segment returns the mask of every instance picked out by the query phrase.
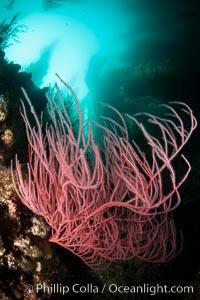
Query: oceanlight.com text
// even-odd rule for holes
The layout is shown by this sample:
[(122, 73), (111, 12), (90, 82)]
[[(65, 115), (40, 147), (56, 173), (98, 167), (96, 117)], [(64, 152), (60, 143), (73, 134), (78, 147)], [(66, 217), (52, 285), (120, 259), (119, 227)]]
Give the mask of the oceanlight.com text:
[(148, 294), (152, 296), (159, 294), (189, 294), (194, 292), (193, 286), (175, 286), (162, 285), (158, 284), (152, 285), (145, 283), (142, 285), (122, 285), (114, 283), (109, 284), (105, 284), (101, 286), (90, 283), (84, 285), (77, 283), (72, 284), (74, 285), (65, 285), (58, 283), (44, 284), (46, 283), (39, 283), (35, 285), (29, 284), (24, 287), (25, 292), (30, 293), (34, 293), (39, 294), (37, 293), (54, 294), (60, 294), (65, 295), (69, 293), (80, 294), (97, 294), (101, 293), (102, 294), (106, 293), (115, 294)]

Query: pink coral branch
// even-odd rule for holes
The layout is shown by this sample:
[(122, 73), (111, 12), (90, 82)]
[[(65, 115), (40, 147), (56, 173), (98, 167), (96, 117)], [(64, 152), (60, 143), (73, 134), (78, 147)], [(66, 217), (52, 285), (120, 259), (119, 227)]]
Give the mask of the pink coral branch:
[(115, 261), (130, 259), (134, 257), (153, 262), (162, 262), (173, 258), (177, 253), (177, 242), (175, 226), (170, 212), (178, 206), (181, 200), (179, 192), (180, 187), (186, 179), (191, 168), (187, 159), (182, 155), (187, 167), (184, 175), (178, 181), (172, 163), (190, 137), (197, 125), (197, 122), (190, 108), (184, 103), (176, 103), (187, 117), (191, 125), (186, 129), (180, 113), (171, 106), (165, 106), (170, 112), (166, 118), (162, 118), (148, 114), (142, 114), (149, 118), (149, 122), (156, 126), (160, 131), (162, 139), (160, 140), (149, 133), (136, 117), (128, 116), (138, 127), (143, 135), (150, 150), (148, 154), (144, 153), (135, 141), (130, 141), (126, 123), (122, 115), (115, 109), (108, 105), (119, 117), (120, 123), (103, 116), (104, 124), (95, 123), (102, 132), (103, 148), (100, 150), (95, 141), (90, 124), (87, 124), (87, 135), (84, 130), (82, 114), (78, 100), (72, 89), (61, 80), (73, 94), (75, 100), (79, 119), (79, 130), (76, 138), (73, 131), (72, 124), (60, 96), (60, 104), (56, 103), (53, 99), (49, 99), (50, 114), (52, 121), (52, 125), (46, 125), (44, 135), (42, 131), (42, 119), (39, 120), (25, 91), (23, 90), (25, 97), (28, 102), (36, 122), (36, 127), (32, 128), (27, 117), (25, 107), (22, 103), (22, 115), (25, 123), (29, 146), (29, 159), (27, 176), (24, 180), (20, 163), (16, 156), (16, 175), (12, 172), (16, 190), (22, 202), (35, 213), (41, 215), (52, 228), (52, 234), (50, 241), (59, 244), (77, 255), (89, 266), (96, 269), (102, 268)]

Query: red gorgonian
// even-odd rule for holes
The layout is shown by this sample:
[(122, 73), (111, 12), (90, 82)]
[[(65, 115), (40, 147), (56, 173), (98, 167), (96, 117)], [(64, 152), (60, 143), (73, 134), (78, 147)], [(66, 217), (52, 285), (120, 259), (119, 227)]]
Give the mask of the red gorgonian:
[(52, 124), (45, 127), (45, 133), (42, 132), (42, 122), (38, 118), (25, 91), (24, 93), (36, 122), (36, 127), (31, 127), (24, 105), (22, 114), (26, 127), (29, 146), (29, 158), (27, 179), (23, 178), (20, 164), (16, 156), (16, 178), (13, 171), (13, 178), (16, 190), (22, 202), (36, 214), (43, 216), (52, 229), (50, 241), (59, 244), (78, 256), (90, 267), (96, 269), (103, 268), (114, 261), (125, 260), (137, 257), (143, 260), (153, 262), (162, 262), (170, 260), (177, 254), (177, 242), (176, 231), (171, 211), (177, 207), (181, 200), (179, 192), (179, 188), (186, 179), (191, 169), (190, 164), (184, 155), (180, 155), (182, 162), (186, 165), (186, 169), (181, 178), (177, 179), (173, 165), (173, 161), (178, 155), (196, 127), (197, 123), (192, 111), (185, 103), (177, 102), (165, 106), (168, 114), (162, 118), (147, 113), (143, 115), (156, 127), (160, 134), (159, 139), (150, 134), (137, 117), (126, 116), (137, 126), (144, 138), (148, 147), (148, 153), (144, 153), (137, 143), (129, 138), (127, 124), (123, 116), (114, 108), (110, 107), (119, 117), (120, 121), (105, 117), (103, 124), (95, 123), (101, 132), (103, 142), (101, 147), (96, 143), (89, 121), (87, 125), (87, 130), (84, 130), (82, 114), (78, 100), (72, 89), (63, 82), (71, 92), (75, 100), (79, 124), (78, 132), (74, 133), (73, 127), (61, 98), (60, 103), (56, 103), (53, 99), (49, 99), (50, 113)]

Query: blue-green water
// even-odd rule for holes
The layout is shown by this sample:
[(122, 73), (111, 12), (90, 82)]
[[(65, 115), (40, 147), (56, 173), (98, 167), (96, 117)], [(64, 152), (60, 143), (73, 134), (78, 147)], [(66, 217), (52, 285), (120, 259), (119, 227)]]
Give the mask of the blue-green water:
[[(22, 69), (32, 73), (33, 81), (40, 87), (51, 85), (56, 81), (55, 72), (59, 74), (67, 83), (71, 85), (86, 108), (89, 112), (94, 113), (97, 101), (109, 102), (124, 111), (124, 106), (128, 107), (128, 111), (134, 112), (142, 107), (141, 97), (152, 96), (168, 96), (164, 91), (158, 95), (152, 94), (146, 90), (144, 79), (145, 75), (151, 77), (153, 65), (161, 66), (161, 71), (168, 73), (175, 72), (181, 67), (196, 64), (198, 50), (196, 38), (198, 29), (196, 23), (198, 16), (198, 10), (195, 5), (195, 1), (161, 1), (131, 0), (107, 0), (95, 1), (91, 0), (61, 1), (30, 1), (16, 0), (14, 1), (1, 1), (1, 19), (10, 19), (15, 13), (19, 12), (18, 22), (27, 26), (27, 32), (20, 34), (20, 43), (15, 43), (6, 49), (6, 57), (10, 60), (21, 65)], [(140, 103), (139, 108), (134, 106)], [(171, 93), (172, 98), (176, 93)]]

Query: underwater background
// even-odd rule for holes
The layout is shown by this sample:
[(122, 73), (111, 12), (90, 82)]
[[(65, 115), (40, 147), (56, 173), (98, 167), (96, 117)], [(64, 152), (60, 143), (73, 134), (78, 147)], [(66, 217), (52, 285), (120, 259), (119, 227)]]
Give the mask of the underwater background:
[[(105, 270), (92, 270), (68, 250), (48, 241), (52, 231), (42, 217), (35, 214), (22, 204), (15, 191), (10, 170), (11, 161), (15, 159), (16, 153), (23, 166), (24, 177), (28, 160), (28, 144), (24, 122), (20, 113), (21, 104), (20, 99), (24, 101), (30, 123), (34, 125), (34, 120), (21, 88), (25, 89), (38, 116), (44, 111), (44, 122), (50, 122), (46, 94), (56, 96), (56, 87), (58, 86), (75, 129), (77, 125), (76, 109), (72, 99), (55, 74), (56, 72), (71, 87), (78, 97), (86, 121), (99, 120), (101, 115), (109, 113), (98, 103), (102, 102), (113, 106), (124, 116), (144, 112), (163, 116), (159, 105), (175, 101), (185, 102), (193, 111), (198, 121), (200, 114), (199, 100), (200, 96), (200, 44), (199, 40), (200, 28), (200, 5), (198, 0), (185, 1), (171, 0), (162, 1), (134, 0), (86, 0), (28, 1), (16, 0), (5, 1), (1, 0), (0, 5), (0, 227), (0, 299), (60, 299), (72, 295), (85, 296), (89, 299), (148, 299), (152, 296), (156, 299), (200, 299), (200, 239), (200, 208), (199, 199), (200, 177), (200, 150), (199, 126), (195, 131), (182, 151), (189, 161), (192, 168), (188, 178), (180, 188), (181, 202), (173, 213), (177, 231), (182, 231), (183, 241), (183, 250), (169, 262), (159, 263), (144, 262), (136, 258), (126, 261), (115, 262)], [(115, 286), (145, 286), (193, 286), (193, 293), (179, 292), (169, 294), (151, 291), (138, 293), (114, 291)], [(137, 131), (127, 121), (130, 137), (137, 140), (138, 145), (143, 146)], [(185, 172), (185, 166), (178, 159), (173, 165), (178, 177)], [(62, 295), (62, 286), (68, 286), (71, 292)], [(105, 290), (102, 294), (102, 287), (112, 286), (113, 291)], [(36, 291), (36, 284), (43, 284), (43, 289)], [(76, 284), (77, 292), (73, 292), (72, 287)]]

